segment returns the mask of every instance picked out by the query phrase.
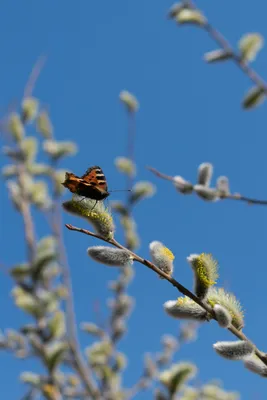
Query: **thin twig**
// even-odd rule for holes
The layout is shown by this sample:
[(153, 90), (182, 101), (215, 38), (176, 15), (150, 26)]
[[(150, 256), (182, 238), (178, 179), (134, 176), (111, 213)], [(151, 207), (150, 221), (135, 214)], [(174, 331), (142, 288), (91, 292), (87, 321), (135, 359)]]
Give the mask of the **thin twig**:
[[(114, 239), (106, 239), (97, 234), (82, 228), (76, 227), (70, 224), (64, 225), (70, 230), (79, 232), (94, 237), (111, 244), (118, 248), (122, 249), (129, 252), (133, 258), (133, 260), (138, 262), (142, 264), (155, 272), (164, 278), (168, 281), (180, 292), (194, 301), (204, 309), (208, 312), (210, 319), (216, 320), (216, 317), (212, 308), (207, 304), (201, 300), (194, 294), (186, 288), (175, 279), (162, 271), (151, 262), (139, 256), (133, 252), (129, 250), (123, 246)], [(241, 340), (245, 340), (253, 345), (255, 349), (255, 353), (262, 362), (267, 366), (267, 356), (262, 352), (247, 338), (245, 334), (237, 329), (232, 325), (227, 329), (231, 332), (238, 338)]]
[[(231, 200), (242, 201), (248, 203), (248, 204), (261, 205), (267, 206), (267, 200), (261, 200), (248, 197), (240, 195), (239, 193), (231, 194), (220, 194), (218, 191), (218, 197), (222, 200), (226, 199)], [(158, 177), (172, 182), (175, 184), (175, 178), (171, 176), (164, 174), (152, 167), (147, 167), (148, 171), (149, 170), (153, 173)]]
[[(128, 135), (127, 152), (127, 156), (132, 162), (134, 165), (135, 157), (135, 142), (136, 132), (135, 123), (136, 125), (135, 116), (135, 112), (131, 111), (127, 111), (128, 119)], [(131, 189), (132, 189), (134, 179), (133, 174), (129, 174), (128, 173), (127, 178), (126, 190)], [(128, 195), (128, 206), (129, 204), (129, 200), (131, 196), (131, 192)]]
[(31, 96), (36, 84), (37, 80), (44, 65), (47, 57), (45, 55), (41, 55), (37, 60), (33, 68), (27, 83), (24, 90), (23, 98), (26, 98)]
[[(267, 94), (267, 84), (261, 76), (247, 63), (243, 61), (240, 55), (236, 52), (234, 50), (222, 33), (217, 30), (214, 26), (207, 21), (202, 27), (215, 42), (226, 52), (232, 55), (231, 59), (249, 78), (257, 86), (262, 89), (265, 94)], [(199, 9), (192, 0), (184, 0), (184, 4), (194, 9)]]

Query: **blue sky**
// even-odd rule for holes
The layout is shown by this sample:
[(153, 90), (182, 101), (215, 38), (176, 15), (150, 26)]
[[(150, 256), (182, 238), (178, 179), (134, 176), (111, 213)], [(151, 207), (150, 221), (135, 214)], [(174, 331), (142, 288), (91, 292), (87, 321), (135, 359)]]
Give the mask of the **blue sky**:
[[(153, 240), (163, 241), (175, 254), (175, 277), (186, 286), (192, 288), (192, 276), (185, 260), (190, 253), (211, 252), (220, 263), (220, 284), (235, 293), (245, 308), (245, 333), (264, 351), (266, 324), (261, 315), (267, 304), (266, 279), (266, 209), (228, 201), (211, 204), (192, 196), (180, 196), (168, 182), (156, 179), (145, 167), (150, 165), (170, 175), (181, 175), (194, 182), (198, 165), (205, 160), (214, 164), (215, 176), (228, 175), (232, 191), (258, 198), (267, 198), (266, 178), (266, 103), (254, 111), (244, 112), (240, 106), (241, 98), (251, 86), (250, 81), (231, 63), (208, 65), (202, 61), (203, 54), (217, 47), (204, 32), (194, 27), (179, 28), (165, 17), (172, 2), (155, 0), (140, 1), (120, 0), (110, 2), (72, 1), (19, 2), (11, 0), (1, 4), (1, 72), (0, 76), (2, 113), (10, 101), (20, 99), (31, 68), (38, 56), (44, 52), (49, 57), (36, 86), (35, 95), (49, 106), (57, 138), (77, 141), (80, 150), (77, 156), (65, 161), (64, 167), (80, 175), (89, 165), (100, 164), (112, 188), (124, 187), (124, 179), (115, 171), (114, 158), (125, 153), (127, 120), (117, 96), (122, 89), (132, 91), (138, 98), (141, 106), (137, 116), (136, 158), (138, 169), (138, 179), (149, 179), (157, 185), (156, 196), (140, 204), (135, 213), (142, 244), (139, 253), (148, 258), (148, 245)], [(142, 371), (142, 357), (144, 352), (155, 352), (160, 350), (160, 336), (165, 333), (176, 334), (179, 324), (165, 315), (161, 306), (165, 301), (178, 297), (175, 289), (137, 263), (135, 279), (128, 290), (136, 299), (136, 305), (129, 322), (129, 331), (119, 347), (129, 355), (129, 365), (124, 377), (125, 385), (133, 384)], [(203, 383), (214, 378), (221, 378), (226, 389), (240, 391), (243, 399), (264, 399), (265, 381), (244, 369), (241, 363), (227, 362), (215, 354), (211, 345), (218, 340), (232, 340), (232, 336), (211, 322), (200, 329), (198, 341), (185, 347), (175, 356), (175, 360), (193, 360), (199, 368), (198, 380)], [(108, 280), (116, 278), (116, 271), (91, 262), (86, 255), (88, 245), (99, 244), (96, 240), (66, 230), (65, 237), (72, 273), (77, 317), (79, 321), (94, 320), (93, 303), (98, 300), (104, 313)], [(207, 2), (198, 0), (198, 5), (204, 9), (208, 18), (235, 45), (244, 32), (259, 32), (267, 37), (266, 15), (267, 6), (263, 1)], [(24, 259), (25, 249), (19, 238), (22, 228), (20, 217), (10, 206), (3, 181), (1, 187), (1, 236), (2, 248), (1, 261), (9, 266)], [(20, 371), (31, 368), (32, 362), (16, 361), (9, 355), (1, 354), (0, 363), (5, 369), (2, 375), (1, 392), (15, 400), (22, 396), (23, 388), (17, 378)], [(18, 327), (25, 322), (25, 316), (14, 308), (10, 297), (11, 281), (3, 274), (0, 281), (0, 297), (3, 311), (0, 328)], [(256, 70), (264, 77), (267, 70), (266, 49), (262, 50), (255, 63)], [(85, 222), (64, 214), (64, 221), (85, 227)], [(46, 224), (40, 220), (39, 237), (46, 233)], [(86, 346), (87, 338), (81, 335), (82, 345)], [(124, 198), (123, 194), (111, 198)], [(146, 394), (139, 399), (149, 399)]]

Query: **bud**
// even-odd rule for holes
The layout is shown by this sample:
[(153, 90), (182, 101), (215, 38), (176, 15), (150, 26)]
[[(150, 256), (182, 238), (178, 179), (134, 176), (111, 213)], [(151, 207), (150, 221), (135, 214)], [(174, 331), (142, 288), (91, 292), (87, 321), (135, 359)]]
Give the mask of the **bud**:
[[(172, 252), (160, 242), (158, 241), (154, 241), (149, 244), (151, 259), (152, 257), (152, 262), (162, 271), (171, 276), (173, 272), (174, 267), (173, 264), (174, 256)], [(160, 278), (164, 279), (163, 277), (159, 276)]]
[(65, 141), (46, 140), (43, 144), (43, 149), (52, 159), (57, 160), (65, 156), (75, 155), (77, 151), (77, 147), (75, 143), (69, 141)]
[(202, 321), (208, 320), (208, 312), (188, 297), (184, 296), (185, 297), (180, 297), (176, 300), (170, 300), (164, 303), (164, 308), (167, 314), (174, 318), (181, 319), (199, 320)]
[(213, 63), (215, 62), (228, 60), (232, 58), (233, 57), (233, 53), (231, 51), (227, 51), (223, 49), (217, 49), (219, 50), (214, 50), (205, 54), (204, 56), (204, 60), (209, 63)]
[(164, 335), (162, 338), (161, 342), (164, 347), (169, 351), (173, 351), (178, 348), (179, 345), (177, 340), (174, 336), (170, 335)]
[(65, 314), (61, 311), (56, 311), (48, 323), (48, 327), (52, 335), (52, 338), (55, 339), (59, 339), (63, 337), (65, 335), (66, 331), (65, 318)]
[(180, 176), (174, 176), (173, 178), (173, 182), (175, 187), (180, 193), (185, 194), (191, 194), (193, 191), (193, 186), (190, 182), (185, 180)]
[(28, 97), (24, 99), (22, 105), (22, 116), (21, 118), (23, 123), (25, 123), (30, 122), (34, 120), (36, 116), (38, 111), (39, 101), (36, 99), (32, 97)]
[(237, 340), (239, 341), (231, 341), (218, 342), (213, 345), (213, 347), (218, 354), (225, 358), (226, 358), (230, 360), (241, 360), (249, 356), (253, 353), (254, 349), (254, 347), (250, 342), (242, 340)]
[(180, 11), (184, 9), (185, 8), (187, 7), (181, 2), (177, 3), (174, 3), (172, 7), (169, 10), (167, 16), (168, 18), (172, 19), (176, 18)]
[(229, 182), (228, 178), (224, 176), (220, 176), (217, 180), (216, 185), (217, 191), (218, 191), (220, 196), (222, 197), (227, 196), (230, 194)]
[(55, 191), (58, 196), (59, 196), (63, 193), (65, 189), (62, 183), (65, 179), (65, 170), (61, 169), (55, 171), (54, 178)]
[(123, 216), (127, 216), (129, 214), (128, 210), (124, 204), (122, 202), (118, 201), (112, 201), (111, 204), (111, 208), (117, 212), (119, 214)]
[(248, 91), (243, 99), (242, 104), (243, 108), (248, 110), (253, 108), (261, 104), (262, 104), (266, 97), (264, 89), (260, 87), (256, 86), (254, 86)]
[(53, 135), (53, 127), (50, 120), (48, 113), (45, 111), (41, 111), (38, 116), (36, 122), (36, 128), (39, 133), (46, 139), (51, 139)]
[(225, 308), (229, 313), (232, 319), (232, 324), (236, 329), (241, 330), (244, 326), (244, 313), (241, 305), (239, 301), (235, 297), (232, 293), (227, 292), (222, 288), (210, 288), (209, 293), (208, 291), (207, 301), (213, 308), (215, 304), (218, 304)]
[(2, 176), (5, 178), (13, 178), (17, 176), (18, 172), (18, 168), (16, 164), (11, 164), (4, 166), (2, 169)]
[(232, 322), (232, 318), (228, 310), (220, 305), (219, 304), (215, 304), (213, 309), (217, 320), (220, 326), (224, 328), (228, 328), (231, 324)]
[(41, 376), (37, 374), (30, 372), (25, 371), (20, 375), (20, 379), (22, 382), (30, 384), (32, 386), (38, 386), (41, 382)]
[(97, 364), (102, 365), (107, 363), (109, 357), (112, 353), (113, 349), (111, 344), (108, 340), (104, 340), (102, 341), (96, 342), (91, 346), (86, 348), (86, 353), (88, 360), (91, 365), (95, 365)]
[(48, 188), (46, 182), (42, 181), (36, 181), (33, 186), (32, 188), (31, 199), (32, 203), (36, 205), (38, 208), (47, 210), (51, 207), (52, 203), (52, 202), (49, 196)]
[(96, 324), (92, 323), (82, 323), (81, 326), (80, 326), (83, 331), (87, 333), (101, 338), (101, 337), (105, 337), (105, 332), (99, 327)]
[(50, 372), (53, 372), (62, 361), (66, 352), (68, 348), (67, 344), (64, 342), (53, 342), (53, 343), (46, 346), (45, 349), (44, 361), (46, 365)]
[(188, 257), (187, 260), (190, 264), (193, 270), (195, 279), (194, 288), (195, 293), (200, 299), (204, 299), (207, 295), (209, 288), (215, 284), (216, 284), (218, 277), (218, 264), (216, 260), (214, 260), (211, 254), (203, 253), (199, 255), (197, 254), (193, 254)]
[(210, 201), (214, 201), (218, 200), (218, 194), (216, 190), (202, 185), (196, 185), (195, 184), (194, 189), (198, 196), (205, 200)]
[(202, 185), (208, 187), (210, 186), (211, 179), (213, 174), (213, 165), (209, 163), (201, 163), (198, 169), (198, 185)]
[(23, 155), (24, 160), (25, 160), (28, 162), (32, 162), (35, 160), (38, 148), (38, 144), (36, 138), (34, 137), (27, 137), (21, 141), (21, 145), (20, 145)]
[(127, 250), (120, 249), (106, 246), (95, 246), (93, 247), (89, 247), (87, 250), (89, 256), (96, 261), (109, 266), (119, 266), (121, 267), (126, 266), (130, 263), (132, 263), (133, 257)]
[(254, 354), (244, 360), (244, 364), (247, 369), (263, 377), (267, 377), (267, 366)]
[(115, 160), (115, 165), (119, 172), (126, 174), (126, 175), (131, 177), (135, 176), (136, 171), (136, 167), (132, 160), (128, 158), (124, 157), (117, 157)]
[(195, 24), (201, 26), (202, 26), (207, 22), (205, 17), (199, 10), (183, 8), (176, 16), (175, 19), (178, 24)]
[(196, 374), (197, 370), (196, 366), (192, 363), (181, 362), (171, 366), (168, 370), (161, 372), (158, 379), (168, 389), (169, 393), (173, 394), (178, 393), (181, 388), (189, 380), (193, 378)]
[(106, 239), (110, 239), (113, 238), (115, 228), (113, 222), (112, 216), (102, 202), (93, 200), (76, 195), (73, 195), (72, 200), (63, 203), (62, 205), (65, 211), (84, 218), (93, 225), (95, 229), (98, 234)]
[(11, 134), (16, 142), (20, 142), (23, 138), (25, 134), (24, 127), (21, 121), (20, 116), (16, 113), (11, 113), (9, 117), (8, 125), (8, 129)]
[(131, 204), (134, 204), (139, 201), (145, 198), (152, 197), (155, 193), (156, 189), (154, 185), (151, 182), (147, 181), (138, 181), (133, 187), (132, 192), (130, 196), (130, 200)]
[(255, 33), (249, 33), (242, 36), (239, 42), (239, 49), (241, 54), (241, 58), (243, 62), (252, 61), (254, 61), (256, 57), (258, 52), (260, 51), (264, 44), (264, 39), (261, 34)]
[(28, 165), (27, 166), (27, 171), (31, 174), (37, 176), (50, 176), (51, 174), (51, 168), (50, 166), (46, 164), (36, 163), (32, 163)]
[(139, 104), (135, 96), (129, 92), (125, 90), (123, 91), (121, 91), (119, 97), (121, 101), (126, 107), (128, 111), (132, 113), (138, 111), (139, 107)]

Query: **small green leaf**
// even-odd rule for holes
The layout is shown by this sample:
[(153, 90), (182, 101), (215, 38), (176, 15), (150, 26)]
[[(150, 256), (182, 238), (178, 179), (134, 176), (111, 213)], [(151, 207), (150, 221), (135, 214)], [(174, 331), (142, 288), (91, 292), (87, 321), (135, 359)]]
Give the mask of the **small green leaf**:
[(257, 86), (250, 89), (245, 96), (242, 103), (243, 108), (248, 110), (253, 108), (261, 104), (262, 104), (265, 99), (266, 96), (263, 88), (260, 88)]
[(256, 33), (249, 33), (242, 36), (239, 42), (239, 47), (242, 61), (246, 62), (255, 60), (256, 57), (258, 52), (260, 51), (263, 46), (264, 42), (264, 38), (260, 34)]
[(199, 10), (183, 8), (180, 12), (178, 12), (175, 18), (177, 23), (180, 24), (195, 24), (201, 26), (202, 26), (206, 23), (206, 19), (205, 17)]
[(41, 111), (38, 116), (36, 120), (36, 128), (38, 132), (42, 134), (42, 136), (46, 139), (51, 139), (53, 135), (53, 127), (50, 120), (48, 113), (45, 111)]
[(226, 51), (222, 49), (218, 49), (207, 53), (204, 56), (204, 60), (209, 63), (213, 63), (221, 61), (225, 61), (230, 59), (233, 57), (233, 53), (229, 51)]

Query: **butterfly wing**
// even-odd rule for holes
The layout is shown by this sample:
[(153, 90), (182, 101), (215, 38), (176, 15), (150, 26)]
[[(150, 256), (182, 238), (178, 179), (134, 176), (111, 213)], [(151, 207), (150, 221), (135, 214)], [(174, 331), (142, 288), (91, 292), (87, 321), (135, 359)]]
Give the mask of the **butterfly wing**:
[(76, 193), (77, 191), (78, 186), (81, 179), (72, 173), (70, 173), (66, 172), (65, 177), (65, 181), (61, 184), (65, 187), (69, 189), (72, 193)]
[(93, 186), (98, 190), (102, 192), (108, 192), (107, 183), (105, 176), (102, 169), (98, 166), (92, 166), (87, 170), (85, 174), (81, 176), (81, 179), (85, 182), (92, 185)]

